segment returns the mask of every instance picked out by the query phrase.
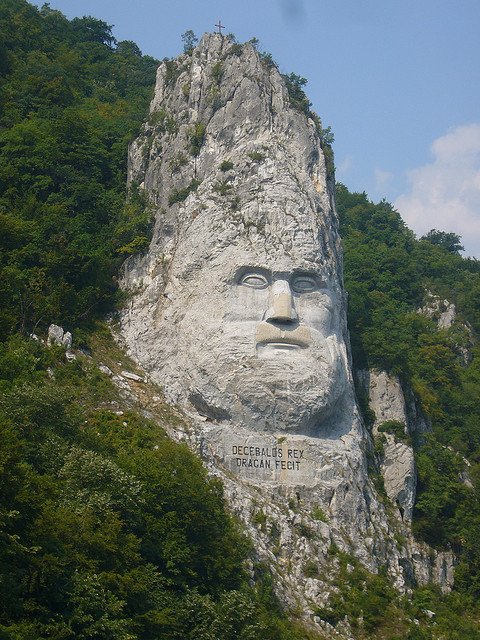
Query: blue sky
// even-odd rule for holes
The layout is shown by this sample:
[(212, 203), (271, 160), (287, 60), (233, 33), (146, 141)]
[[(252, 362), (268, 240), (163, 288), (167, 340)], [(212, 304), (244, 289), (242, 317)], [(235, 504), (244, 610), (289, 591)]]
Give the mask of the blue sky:
[(335, 135), (334, 149), (337, 178), (353, 190), (364, 191), (375, 201), (384, 197), (396, 206), (409, 226), (420, 235), (433, 228), (460, 233), (468, 255), (480, 255), (480, 0), (134, 0), (51, 0), (50, 7), (61, 10), (67, 17), (92, 15), (114, 26), (113, 32), (117, 40), (134, 40), (145, 53), (160, 59), (177, 55), (182, 49), (181, 34), (190, 28), (198, 35), (213, 30), (218, 18), (241, 42), (256, 36), (260, 41), (260, 48), (271, 53), (283, 72), (294, 72), (308, 79), (307, 93), (325, 126), (331, 126)]

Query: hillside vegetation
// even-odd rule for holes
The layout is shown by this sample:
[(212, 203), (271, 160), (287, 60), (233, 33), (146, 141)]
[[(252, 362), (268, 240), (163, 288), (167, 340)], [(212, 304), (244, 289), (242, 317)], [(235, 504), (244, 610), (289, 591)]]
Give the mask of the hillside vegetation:
[[(480, 549), (478, 545), (478, 532), (480, 528), (480, 348), (477, 337), (480, 326), (480, 262), (460, 257), (453, 234), (434, 232), (419, 240), (408, 230), (397, 212), (386, 202), (375, 204), (369, 201), (365, 194), (351, 193), (342, 185), (337, 185), (337, 202), (345, 253), (345, 283), (349, 296), (348, 310), (354, 363), (356, 368), (375, 368), (399, 375), (401, 380), (413, 390), (425, 415), (431, 424), (432, 432), (414, 442), (419, 480), (413, 527), (417, 536), (436, 547), (453, 549), (461, 559), (456, 571), (456, 587), (477, 599), (480, 595)], [(417, 310), (432, 301), (432, 293), (456, 305), (457, 319), (449, 329), (439, 329), (435, 317), (429, 318)]]
[[(145, 418), (98, 369), (99, 359), (116, 363), (124, 358), (99, 320), (120, 301), (115, 275), (124, 258), (147, 247), (151, 221), (140, 195), (133, 193), (126, 203), (126, 147), (144, 119), (152, 92), (157, 61), (142, 54), (133, 41), (116, 42), (109, 25), (92, 17), (69, 19), (45, 5), (40, 11), (23, 0), (3, 0), (0, 10), (0, 470), (0, 639), (278, 640), (316, 637), (287, 620), (273, 597), (268, 569), (251, 563), (252, 549), (226, 508), (219, 482), (209, 477), (196, 456), (167, 437), (164, 428), (180, 418), (166, 406), (152, 419)], [(349, 295), (349, 318), (355, 367), (378, 367), (397, 374), (415, 391), (433, 432), (415, 444), (420, 483), (414, 523), (416, 534), (436, 547), (453, 547), (459, 556), (454, 594), (444, 598), (432, 587), (418, 590), (410, 600), (399, 598), (384, 576), (373, 576), (357, 565), (349, 572), (351, 560), (340, 556), (341, 583), (327, 613), (333, 623), (349, 617), (358, 637), (414, 640), (479, 638), (480, 553), (475, 539), (480, 526), (480, 353), (476, 337), (480, 327), (480, 270), (478, 262), (461, 258), (451, 234), (436, 234), (418, 241), (387, 202), (377, 204), (339, 184), (337, 198), (345, 250), (345, 280)], [(458, 322), (449, 330), (438, 330), (436, 323), (418, 313), (429, 291), (457, 304)], [(52, 321), (73, 330), (78, 359), (68, 363), (61, 347), (49, 347), (28, 337), (33, 331), (42, 337)], [(428, 609), (436, 612), (433, 621), (424, 612)], [(469, 483), (464, 483), (467, 459)]]
[(0, 268), (0, 334), (5, 335), (18, 330), (25, 332), (60, 320), (78, 326), (101, 312), (112, 308), (116, 293), (113, 278), (124, 256), (145, 246), (148, 216), (135, 200), (125, 205), (127, 143), (143, 121), (151, 95), (158, 61), (143, 55), (133, 41), (116, 42), (108, 25), (91, 17), (68, 19), (45, 5), (40, 11), (21, 0), (2, 0), (0, 11), (0, 225), (2, 229)]

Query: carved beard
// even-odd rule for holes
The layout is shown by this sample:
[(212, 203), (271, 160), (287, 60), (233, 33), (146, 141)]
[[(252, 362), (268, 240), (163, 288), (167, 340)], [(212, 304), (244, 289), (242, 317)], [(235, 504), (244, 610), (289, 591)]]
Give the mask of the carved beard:
[[(332, 427), (330, 419), (345, 390), (347, 382), (347, 364), (344, 344), (334, 336), (324, 337), (314, 332), (312, 344), (308, 348), (289, 351), (275, 350), (259, 358), (253, 338), (256, 323), (234, 323), (203, 335), (202, 343), (197, 343), (186, 359), (188, 398), (198, 412), (214, 420), (228, 420), (255, 431), (272, 433), (278, 431), (315, 436), (328, 434)], [(247, 324), (251, 325), (249, 331), (245, 331)]]

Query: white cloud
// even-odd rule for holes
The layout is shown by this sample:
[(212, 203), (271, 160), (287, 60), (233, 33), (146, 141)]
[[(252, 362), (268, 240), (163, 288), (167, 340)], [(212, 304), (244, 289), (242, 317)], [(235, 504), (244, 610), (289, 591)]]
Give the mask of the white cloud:
[(420, 236), (433, 228), (443, 231), (454, 232), (461, 236), (467, 255), (480, 257), (480, 122), (457, 127), (435, 140), (431, 147), (433, 162), (407, 172), (409, 183), (409, 192), (401, 195), (394, 204), (407, 224)]
[(383, 191), (391, 182), (393, 177), (393, 173), (380, 169), (375, 169), (374, 172), (375, 183), (375, 187), (377, 191)]
[(337, 177), (342, 178), (344, 178), (346, 174), (348, 174), (353, 164), (351, 155), (347, 155), (337, 166), (336, 164), (336, 173)]

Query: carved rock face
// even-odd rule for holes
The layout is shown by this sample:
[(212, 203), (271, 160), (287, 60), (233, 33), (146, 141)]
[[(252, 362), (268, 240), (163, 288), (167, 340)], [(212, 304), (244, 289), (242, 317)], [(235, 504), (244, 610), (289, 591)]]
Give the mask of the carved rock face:
[[(229, 424), (258, 433), (273, 434), (277, 432), (333, 439), (350, 431), (355, 423), (353, 391), (347, 354), (345, 302), (341, 276), (341, 254), (332, 191), (315, 123), (291, 107), (285, 84), (276, 68), (265, 67), (251, 45), (245, 45), (239, 58), (229, 42), (217, 36), (206, 36), (191, 57), (183, 56), (175, 63), (178, 76), (172, 86), (167, 65), (160, 66), (149, 122), (130, 150), (130, 181), (138, 181), (156, 212), (154, 236), (147, 256), (126, 264), (124, 283), (135, 291), (130, 308), (123, 314), (122, 329), (131, 353), (163, 387), (169, 400), (185, 404), (213, 422)], [(192, 138), (201, 130), (203, 143), (192, 153)], [(185, 198), (172, 197), (190, 184), (194, 184)]]
[[(311, 435), (321, 434), (345, 389), (347, 365), (346, 351), (340, 324), (338, 294), (324, 269), (307, 258), (300, 242), (293, 241), (290, 255), (268, 250), (262, 242), (256, 246), (240, 235), (227, 247), (208, 260), (202, 260), (203, 245), (199, 246), (193, 233), (173, 256), (168, 301), (164, 303), (158, 327), (176, 353), (171, 380), (175, 379), (179, 396), (187, 398), (200, 413), (214, 419), (227, 419), (257, 431), (286, 431)], [(197, 269), (185, 269), (186, 253)]]

